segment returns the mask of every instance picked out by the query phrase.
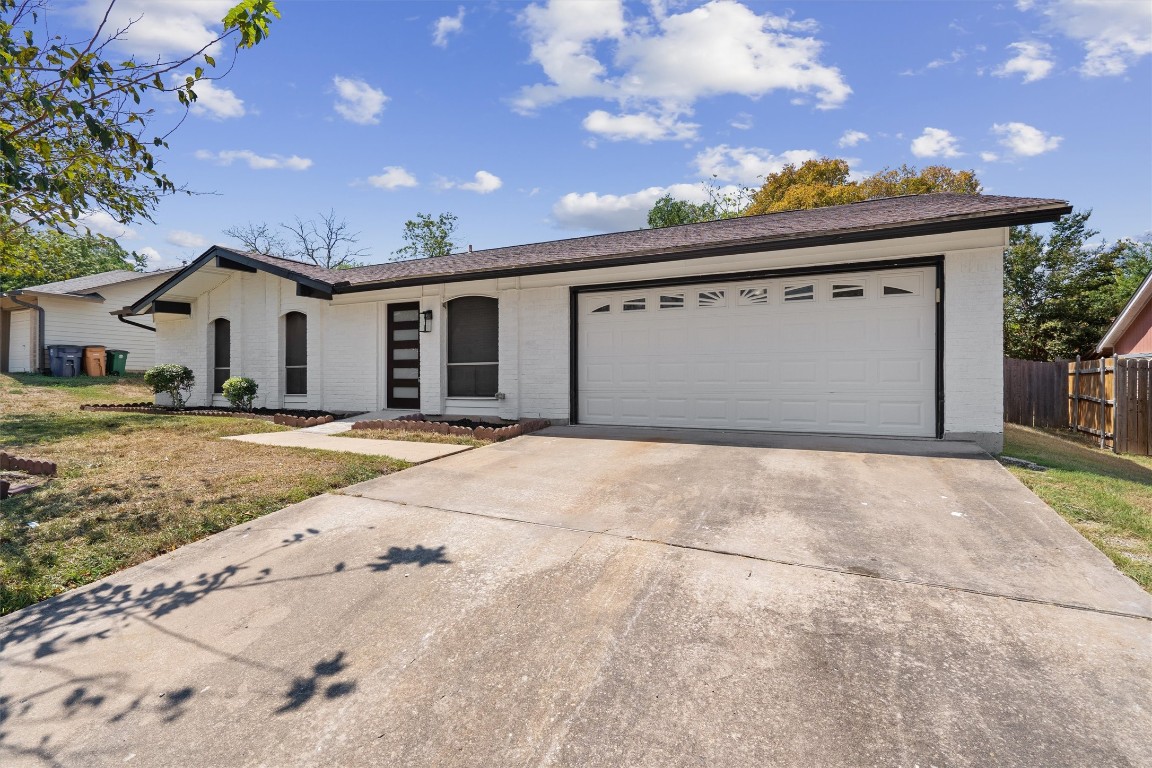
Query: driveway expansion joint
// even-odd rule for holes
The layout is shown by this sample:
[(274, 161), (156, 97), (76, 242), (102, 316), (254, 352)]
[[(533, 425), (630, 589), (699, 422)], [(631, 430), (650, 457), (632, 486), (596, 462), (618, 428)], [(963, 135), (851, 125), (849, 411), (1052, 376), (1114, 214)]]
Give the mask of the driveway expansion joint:
[(1057, 608), (1139, 620), (1152, 623), (1152, 616), (1101, 608), (1085, 605), (1003, 593), (942, 583), (863, 572), (844, 567), (762, 556), (622, 533), (614, 533), (607, 529), (588, 529), (552, 523), (529, 520), (521, 518), (396, 501), (359, 494), (343, 494), (408, 507), (417, 507), (442, 512), (505, 522), (509, 522), (651, 544), (673, 548), (744, 559), (774, 564), (921, 587), (969, 594)]

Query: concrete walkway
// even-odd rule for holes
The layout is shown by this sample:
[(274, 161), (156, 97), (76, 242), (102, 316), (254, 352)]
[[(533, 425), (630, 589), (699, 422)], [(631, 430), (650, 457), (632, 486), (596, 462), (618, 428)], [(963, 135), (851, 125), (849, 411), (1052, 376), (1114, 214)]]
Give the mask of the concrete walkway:
[(334, 451), (396, 458), (415, 464), (419, 464), (453, 454), (471, 450), (470, 446), (407, 441), (349, 438), (313, 431), (319, 428), (310, 428), (293, 431), (263, 433), (226, 437), (222, 439), (268, 445)]
[(303, 428), (298, 431), (302, 432), (322, 434), (337, 434), (352, 430), (352, 423), (360, 421), (389, 420), (413, 414), (413, 409), (386, 409), (378, 411), (363, 413), (317, 426)]

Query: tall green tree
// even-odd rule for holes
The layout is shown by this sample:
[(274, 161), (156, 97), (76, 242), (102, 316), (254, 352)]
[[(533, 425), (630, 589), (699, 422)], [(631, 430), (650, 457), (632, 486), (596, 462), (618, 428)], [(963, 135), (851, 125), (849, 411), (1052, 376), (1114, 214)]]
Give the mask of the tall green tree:
[(1125, 260), (1131, 258), (1130, 270), (1138, 269), (1140, 251), (1127, 241), (1111, 245), (1090, 243), (1099, 233), (1088, 226), (1091, 210), (1067, 214), (1054, 224), (1047, 235), (1031, 226), (1012, 228), (1005, 256), (1004, 285), (1004, 353), (1011, 358), (1038, 360), (1070, 359), (1078, 355), (1090, 355), (1130, 294), (1121, 295), (1123, 289), (1118, 288), (1118, 277), (1126, 274)]
[[(83, 39), (68, 39), (52, 33), (40, 17), (49, 10), (48, 0), (0, 0), (0, 212), (4, 213), (0, 237), (10, 237), (14, 228), (35, 224), (67, 231), (89, 210), (101, 209), (123, 223), (149, 216), (161, 197), (177, 191), (177, 185), (158, 169), (154, 149), (167, 146), (167, 134), (152, 127), (155, 110), (144, 103), (152, 93), (173, 95), (186, 109), (196, 98), (195, 86), (216, 63), (208, 52), (224, 41), (232, 41), (238, 49), (252, 48), (266, 38), (272, 18), (280, 18), (274, 0), (242, 0), (223, 16), (221, 35), (191, 55), (157, 60), (113, 59), (109, 49), (127, 30), (110, 28), (108, 19), (116, 0), (108, 0), (101, 24)], [(191, 66), (192, 74), (173, 84), (172, 77)]]
[(407, 244), (394, 252), (395, 260), (404, 260), (445, 256), (453, 253), (457, 246), (453, 240), (456, 228), (457, 216), (447, 211), (434, 218), (429, 214), (417, 213), (416, 219), (405, 221), (402, 237)]
[(146, 257), (125, 250), (113, 239), (95, 234), (71, 235), (52, 230), (34, 230), (21, 227), (14, 228), (9, 236), (0, 241), (0, 292), (114, 270), (129, 270), (142, 271), (146, 265)]

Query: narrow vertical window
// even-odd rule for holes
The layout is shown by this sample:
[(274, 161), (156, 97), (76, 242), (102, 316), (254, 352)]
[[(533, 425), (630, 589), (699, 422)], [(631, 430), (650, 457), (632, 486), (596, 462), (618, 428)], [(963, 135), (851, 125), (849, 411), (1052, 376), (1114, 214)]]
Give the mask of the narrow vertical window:
[(218, 394), (222, 393), (223, 384), (230, 376), (230, 320), (220, 318), (212, 321), (213, 357), (213, 393)]
[(447, 393), (449, 397), (494, 397), (498, 387), (498, 299), (483, 297), (462, 297), (450, 301), (447, 306)]
[(298, 312), (290, 312), (285, 315), (285, 380), (286, 384), (285, 395), (302, 395), (307, 394), (307, 318), (305, 314)]

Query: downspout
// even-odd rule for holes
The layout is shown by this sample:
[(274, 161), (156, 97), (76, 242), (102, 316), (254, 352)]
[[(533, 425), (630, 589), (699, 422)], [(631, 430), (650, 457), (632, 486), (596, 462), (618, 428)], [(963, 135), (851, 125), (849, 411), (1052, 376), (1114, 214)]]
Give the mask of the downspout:
[(156, 327), (149, 326), (127, 319), (124, 315), (116, 313), (112, 313), (115, 314), (120, 322), (156, 333)]
[(36, 304), (32, 304), (21, 300), (16, 296), (22, 292), (18, 289), (8, 293), (7, 295), (14, 303), (27, 308), (36, 310), (38, 314), (38, 343), (36, 352), (37, 357), (35, 369), (38, 373), (43, 371), (42, 363), (46, 359), (45, 334), (46, 332), (45, 311), (43, 307)]

